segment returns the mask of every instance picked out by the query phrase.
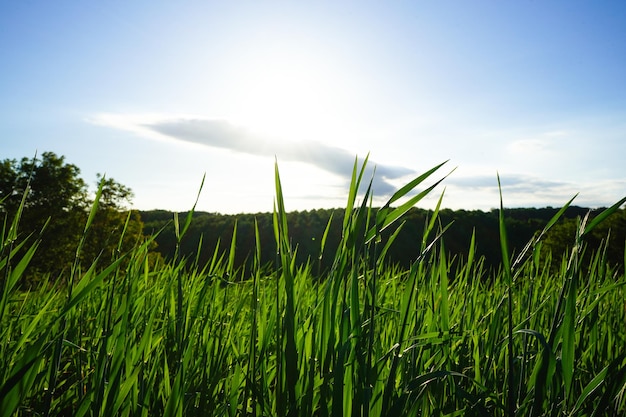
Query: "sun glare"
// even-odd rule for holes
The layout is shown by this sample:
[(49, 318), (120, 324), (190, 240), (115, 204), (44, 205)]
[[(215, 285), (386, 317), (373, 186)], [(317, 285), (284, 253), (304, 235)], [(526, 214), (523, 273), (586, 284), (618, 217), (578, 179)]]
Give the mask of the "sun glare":
[(281, 140), (294, 140), (315, 139), (322, 131), (330, 129), (336, 121), (336, 114), (333, 109), (340, 94), (336, 80), (336, 74), (331, 72), (325, 62), (303, 53), (275, 52), (254, 55), (241, 66), (234, 80), (235, 87), (231, 97), (231, 105), (233, 116), (240, 123), (257, 132)]

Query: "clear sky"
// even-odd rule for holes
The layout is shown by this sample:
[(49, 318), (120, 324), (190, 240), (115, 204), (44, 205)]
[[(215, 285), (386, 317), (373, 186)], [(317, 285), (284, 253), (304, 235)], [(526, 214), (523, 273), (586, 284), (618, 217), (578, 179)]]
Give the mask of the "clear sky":
[[(368, 155), (376, 167), (375, 194), (382, 198), (415, 175), (449, 159), (440, 176), (457, 169), (445, 180), (444, 207), (487, 210), (499, 205), (496, 174), (500, 174), (506, 207), (560, 206), (579, 192), (574, 204), (593, 207), (610, 205), (626, 195), (626, 5), (624, 1), (535, 0), (503, 1), (258, 1), (16, 1), (0, 3), (0, 159), (25, 157), (51, 150), (81, 168), (83, 178), (93, 185), (100, 172), (133, 189), (136, 209), (190, 210), (205, 172), (206, 181), (197, 209), (225, 213), (272, 211), (274, 160), (278, 160), (288, 210), (344, 206), (353, 158)], [(442, 186), (422, 207), (428, 207), (444, 190)]]

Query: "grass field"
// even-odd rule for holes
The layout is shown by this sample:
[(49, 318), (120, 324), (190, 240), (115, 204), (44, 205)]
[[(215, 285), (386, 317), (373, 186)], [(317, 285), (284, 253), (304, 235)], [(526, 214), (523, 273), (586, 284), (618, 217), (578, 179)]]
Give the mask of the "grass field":
[[(580, 219), (578, 233), (572, 237), (571, 252), (559, 262), (541, 252), (542, 231), (518, 254), (509, 253), (503, 218), (499, 225), (504, 262), (498, 271), (486, 270), (475, 256), (473, 239), (464, 259), (447, 259), (445, 225), (438, 222), (436, 209), (425, 229), (421, 247), (415, 247), (415, 261), (407, 271), (385, 263), (385, 252), (393, 240), (379, 240), (381, 229), (401, 227), (401, 215), (432, 190), (443, 178), (431, 181), (441, 164), (402, 187), (381, 209), (370, 209), (371, 190), (363, 179), (364, 166), (355, 165), (347, 203), (341, 245), (336, 253), (324, 252), (325, 238), (320, 241), (320, 256), (334, 258), (333, 267), (318, 277), (315, 259), (306, 266), (295, 266), (279, 175), (276, 170), (275, 236), (278, 250), (274, 266), (256, 264), (248, 271), (233, 268), (236, 238), (213, 256), (211, 264), (200, 267), (194, 257), (153, 265), (148, 258), (149, 242), (139, 242), (131, 253), (120, 253), (116, 261), (102, 271), (76, 262), (63, 281), (26, 292), (16, 289), (30, 258), (38, 256), (36, 240), (19, 243), (17, 218), (3, 227), (0, 266), (3, 281), (0, 305), (0, 415), (153, 416), (240, 416), (397, 416), (406, 415), (583, 416), (626, 415), (626, 306), (624, 269), (605, 263), (604, 247), (594, 253), (588, 266), (581, 263), (584, 236), (621, 205), (623, 200), (592, 219)], [(178, 241), (183, 240), (193, 213), (184, 219), (174, 218)], [(559, 220), (562, 210), (546, 226), (546, 230)], [(416, 192), (427, 180), (434, 184)]]

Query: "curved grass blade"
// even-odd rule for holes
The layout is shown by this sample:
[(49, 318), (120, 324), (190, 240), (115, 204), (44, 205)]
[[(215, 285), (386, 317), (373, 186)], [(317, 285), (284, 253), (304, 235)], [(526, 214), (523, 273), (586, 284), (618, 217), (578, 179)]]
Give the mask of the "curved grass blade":
[(516, 402), (514, 385), (515, 381), (514, 371), (515, 361), (515, 356), (513, 338), (513, 323), (512, 276), (507, 234), (504, 217), (504, 211), (500, 178), (498, 173), (497, 177), (500, 201), (499, 220), (499, 227), (503, 269), (506, 278), (507, 286), (507, 333), (508, 337), (507, 362), (508, 371), (507, 374), (507, 412), (510, 417), (515, 416)]
[(583, 236), (590, 232), (598, 225), (602, 222), (608, 217), (619, 209), (626, 201), (626, 196), (619, 201), (610, 207), (606, 209), (598, 215), (594, 217), (584, 229), (582, 233)]

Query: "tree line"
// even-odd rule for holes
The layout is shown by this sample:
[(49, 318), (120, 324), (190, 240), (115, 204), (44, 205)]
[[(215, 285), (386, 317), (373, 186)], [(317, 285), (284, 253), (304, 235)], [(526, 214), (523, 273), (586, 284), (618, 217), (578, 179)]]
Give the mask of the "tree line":
[[(3, 239), (17, 213), (21, 212), (18, 237), (15, 247), (19, 253), (19, 241), (39, 242), (37, 254), (30, 263), (27, 277), (34, 282), (44, 276), (53, 281), (77, 263), (104, 266), (149, 236), (156, 236), (152, 249), (153, 260), (173, 258), (178, 250), (172, 212), (163, 210), (139, 211), (129, 209), (133, 195), (132, 190), (114, 180), (98, 174), (95, 182), (101, 189), (96, 213), (77, 260), (76, 248), (85, 231), (85, 225), (95, 197), (81, 176), (79, 168), (52, 152), (46, 152), (37, 158), (7, 159), (0, 162), (0, 215), (4, 216)], [(193, 259), (202, 267), (216, 255), (230, 254), (231, 244), (235, 235), (234, 266), (238, 268), (250, 267), (256, 243), (255, 233), (258, 228), (262, 264), (273, 265), (277, 258), (272, 213), (228, 215), (196, 211), (192, 222), (178, 249), (179, 254)], [(319, 276), (332, 265), (334, 254), (341, 240), (341, 226), (346, 212), (342, 209), (317, 209), (289, 213), (287, 217), (292, 245), (296, 252), (296, 262), (302, 265), (308, 263)], [(502, 265), (498, 224), (498, 211), (462, 210), (442, 209), (437, 217), (441, 228), (448, 226), (442, 238), (449, 256), (462, 260), (468, 252), (471, 240), (475, 236), (477, 256), (481, 257), (487, 270)], [(433, 214), (430, 210), (413, 208), (404, 216), (402, 227), (387, 254), (387, 262), (406, 268), (418, 257), (425, 224)], [(559, 209), (550, 207), (504, 209), (511, 251), (520, 251)], [(626, 231), (626, 210), (620, 209), (587, 238), (588, 250), (604, 249), (606, 262), (624, 266)], [(577, 222), (590, 212), (587, 208), (570, 206), (562, 219), (544, 239), (543, 250), (556, 256), (563, 254), (574, 239)], [(322, 238), (326, 235), (325, 252), (320, 251)], [(382, 240), (388, 239), (392, 231), (384, 231)]]
[[(215, 253), (228, 254), (235, 234), (235, 265), (242, 267), (250, 266), (256, 243), (254, 228), (258, 228), (262, 263), (273, 265), (276, 260), (276, 249), (272, 219), (272, 213), (225, 215), (217, 213), (196, 212), (192, 223), (180, 247), (180, 254), (198, 260), (201, 265), (207, 264)], [(443, 241), (448, 255), (460, 261), (467, 257), (473, 234), (475, 237), (475, 252), (478, 257), (482, 257), (486, 271), (500, 267), (502, 261), (498, 221), (499, 212), (495, 209), (489, 211), (444, 209), (439, 212), (438, 217), (441, 227), (449, 226), (443, 234)], [(341, 237), (341, 226), (346, 212), (342, 209), (317, 209), (287, 213), (289, 232), (296, 255), (296, 262), (301, 265), (309, 262), (316, 272), (321, 273), (331, 267), (334, 253), (339, 245)], [(387, 255), (387, 262), (407, 268), (418, 256), (425, 225), (434, 212), (430, 210), (413, 208), (404, 217), (403, 225)], [(517, 253), (542, 229), (560, 208), (511, 208), (504, 211), (510, 250)], [(626, 230), (626, 210), (622, 209), (610, 217), (586, 239), (588, 254), (600, 248), (606, 251), (606, 262), (615, 265), (624, 265)], [(543, 254), (561, 257), (574, 242), (577, 223), (589, 213), (591, 217), (601, 209), (591, 211), (585, 207), (570, 206), (559, 223), (553, 227), (543, 241), (542, 248)], [(164, 258), (171, 258), (175, 252), (176, 240), (172, 219), (173, 213), (162, 210), (140, 211), (144, 224), (144, 234), (160, 233), (156, 236), (157, 249)], [(321, 253), (321, 241), (328, 226), (325, 251)], [(384, 231), (382, 240), (388, 239), (392, 231)]]

